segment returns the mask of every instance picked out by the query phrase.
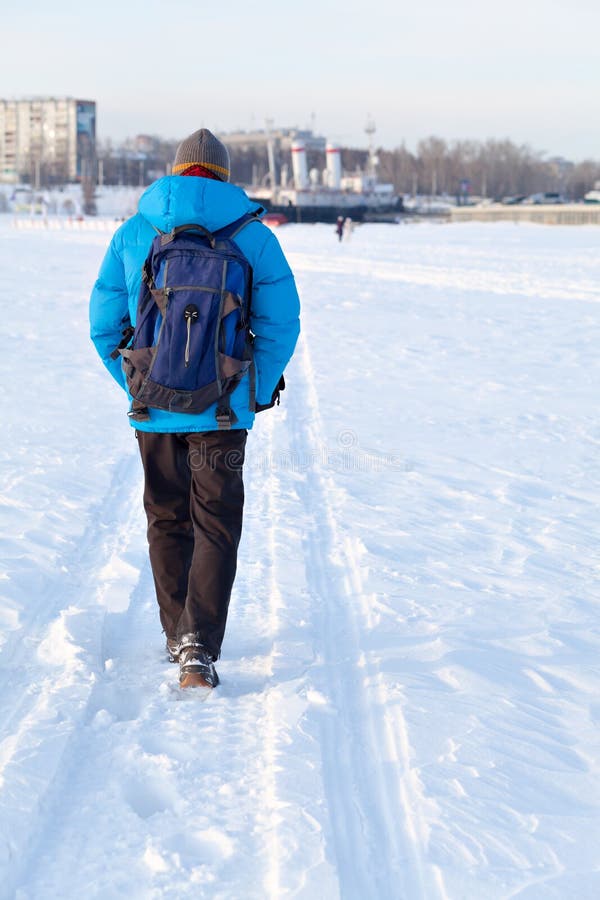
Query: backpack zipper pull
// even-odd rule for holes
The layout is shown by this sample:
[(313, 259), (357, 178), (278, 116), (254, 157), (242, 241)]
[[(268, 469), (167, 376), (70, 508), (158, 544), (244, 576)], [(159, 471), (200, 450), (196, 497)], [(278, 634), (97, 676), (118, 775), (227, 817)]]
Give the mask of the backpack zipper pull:
[(194, 304), (189, 304), (184, 311), (184, 318), (187, 324), (187, 338), (184, 357), (185, 367), (189, 366), (190, 343), (191, 333), (191, 326), (193, 322), (197, 321), (199, 314), (198, 309)]

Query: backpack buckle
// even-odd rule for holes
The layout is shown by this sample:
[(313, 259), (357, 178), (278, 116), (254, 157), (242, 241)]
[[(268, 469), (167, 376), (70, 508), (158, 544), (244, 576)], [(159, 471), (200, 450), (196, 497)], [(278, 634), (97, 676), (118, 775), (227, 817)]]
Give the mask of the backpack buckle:
[(128, 345), (135, 332), (135, 330), (132, 325), (128, 325), (122, 332), (122, 339), (118, 346), (114, 349), (110, 355), (110, 359), (114, 360), (118, 359), (121, 350), (125, 349)]
[(230, 429), (234, 421), (233, 416), (234, 415), (231, 407), (222, 406), (218, 406), (216, 410), (216, 419), (219, 430), (223, 430)]

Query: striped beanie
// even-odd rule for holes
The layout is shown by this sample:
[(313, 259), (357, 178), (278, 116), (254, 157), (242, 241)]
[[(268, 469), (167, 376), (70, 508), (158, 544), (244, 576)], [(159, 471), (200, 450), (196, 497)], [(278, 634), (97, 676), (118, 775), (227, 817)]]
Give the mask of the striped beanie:
[(192, 134), (181, 142), (177, 149), (174, 163), (172, 169), (173, 174), (180, 174), (192, 165), (199, 165), (213, 173), (221, 180), (227, 182), (230, 176), (230, 160), (228, 151), (224, 144), (213, 135), (210, 130), (203, 128)]

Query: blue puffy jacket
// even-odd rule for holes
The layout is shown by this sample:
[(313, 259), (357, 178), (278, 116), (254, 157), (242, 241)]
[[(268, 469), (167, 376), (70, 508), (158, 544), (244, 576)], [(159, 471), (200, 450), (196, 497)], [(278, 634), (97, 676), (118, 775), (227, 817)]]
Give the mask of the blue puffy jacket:
[[(166, 176), (153, 183), (140, 198), (138, 212), (116, 231), (106, 254), (90, 299), (91, 338), (103, 362), (120, 386), (127, 390), (120, 357), (114, 361), (109, 356), (120, 342), (124, 323), (128, 316), (134, 325), (143, 264), (157, 229), (167, 233), (179, 225), (197, 222), (213, 232), (261, 207), (251, 201), (242, 189), (234, 185), (205, 178), (189, 176)], [(249, 224), (233, 238), (253, 268), (253, 291), (251, 305), (251, 329), (255, 335), (256, 401), (260, 404), (267, 404), (294, 350), (299, 332), (299, 300), (293, 276), (276, 238), (266, 226), (258, 221)], [(201, 414), (178, 413), (151, 409), (149, 421), (131, 423), (138, 430), (156, 432), (184, 432), (217, 430), (214, 404)], [(234, 427), (250, 429), (255, 415), (249, 408), (249, 377), (245, 376), (231, 395), (231, 406), (238, 419)]]

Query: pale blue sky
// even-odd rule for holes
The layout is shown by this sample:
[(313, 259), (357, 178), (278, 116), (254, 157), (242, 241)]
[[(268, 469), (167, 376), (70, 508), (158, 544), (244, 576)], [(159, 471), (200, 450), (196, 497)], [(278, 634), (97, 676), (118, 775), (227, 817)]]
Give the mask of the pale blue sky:
[(600, 2), (596, 0), (416, 0), (412, 2), (306, 0), (296, 3), (273, 0), (206, 2), (202, 0), (108, 0), (75, 6), (71, 0), (30, 0), (19, 7), (3, 0), (0, 15), (0, 96), (69, 95), (98, 101), (98, 135), (117, 139), (140, 133), (154, 133), (178, 139), (202, 125), (223, 131), (261, 127), (268, 116), (278, 125), (314, 125), (317, 131), (346, 144), (365, 146), (364, 124), (371, 113), (377, 125), (376, 141), (389, 148), (405, 141), (412, 149), (420, 137), (436, 134), (449, 139), (507, 137), (547, 152), (577, 159), (600, 156)]

